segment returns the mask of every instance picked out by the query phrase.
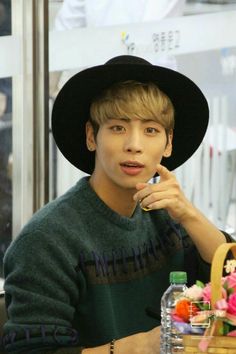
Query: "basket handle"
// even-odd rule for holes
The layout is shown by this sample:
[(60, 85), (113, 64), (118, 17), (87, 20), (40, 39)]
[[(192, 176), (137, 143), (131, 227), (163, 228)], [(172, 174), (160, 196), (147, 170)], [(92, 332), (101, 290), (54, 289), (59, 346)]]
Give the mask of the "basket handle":
[(224, 243), (219, 246), (216, 251), (214, 255), (211, 267), (211, 307), (215, 309), (215, 306), (216, 302), (222, 298), (222, 294), (221, 287), (222, 289), (221, 280), (223, 272), (223, 268), (225, 260), (227, 253), (231, 250), (233, 254), (235, 259), (236, 259), (236, 243)]

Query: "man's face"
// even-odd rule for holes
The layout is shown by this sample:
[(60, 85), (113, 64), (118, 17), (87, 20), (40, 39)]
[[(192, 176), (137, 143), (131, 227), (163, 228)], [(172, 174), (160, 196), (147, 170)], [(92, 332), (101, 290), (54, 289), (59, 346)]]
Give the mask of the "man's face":
[(146, 182), (150, 180), (156, 172), (156, 166), (161, 160), (163, 156), (167, 157), (170, 156), (172, 147), (172, 136), (167, 140), (165, 129), (158, 123), (152, 120), (128, 119), (112, 119), (100, 126), (100, 127), (95, 141), (91, 125), (87, 125), (87, 140), (91, 146), (91, 143), (96, 151), (95, 168), (93, 175), (98, 177), (100, 182), (109, 185), (115, 185), (123, 188), (134, 189), (138, 182)]

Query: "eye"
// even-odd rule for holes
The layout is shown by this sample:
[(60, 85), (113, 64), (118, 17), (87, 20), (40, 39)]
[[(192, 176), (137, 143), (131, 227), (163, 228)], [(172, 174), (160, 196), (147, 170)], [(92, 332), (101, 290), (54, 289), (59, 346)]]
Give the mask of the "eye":
[(113, 125), (115, 126), (111, 126), (110, 129), (111, 130), (114, 132), (119, 133), (121, 133), (125, 131), (125, 128), (123, 126), (117, 125)]
[(145, 127), (145, 132), (150, 135), (154, 135), (158, 133), (158, 129), (157, 129), (153, 127), (147, 127), (146, 129)]

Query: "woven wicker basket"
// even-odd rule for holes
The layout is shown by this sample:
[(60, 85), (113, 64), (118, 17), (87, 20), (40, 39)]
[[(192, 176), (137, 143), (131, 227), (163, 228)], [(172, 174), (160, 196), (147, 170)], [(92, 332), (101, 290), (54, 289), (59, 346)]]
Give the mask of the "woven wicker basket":
[[(236, 338), (231, 337), (219, 336), (214, 336), (211, 340), (207, 350), (205, 353), (230, 354), (236, 354)], [(196, 354), (200, 354), (204, 353), (198, 348), (198, 345), (202, 337), (194, 335), (185, 335), (184, 338), (184, 350), (183, 354), (189, 354), (193, 353)]]
[[(212, 291), (211, 306), (213, 310), (215, 307), (215, 303), (222, 298), (221, 287), (221, 281), (224, 265), (224, 263), (227, 253), (231, 250), (236, 260), (236, 243), (230, 243), (228, 244), (223, 244), (219, 246), (215, 253), (212, 263), (211, 272), (211, 285)], [(206, 349), (205, 353), (236, 354), (236, 337), (228, 337), (220, 335), (220, 331), (222, 327), (222, 322), (219, 320), (217, 323), (213, 336), (209, 342), (208, 348)], [(189, 353), (201, 354), (203, 353), (198, 346), (203, 336), (193, 335), (184, 335), (183, 338), (184, 350), (183, 354), (191, 354)]]

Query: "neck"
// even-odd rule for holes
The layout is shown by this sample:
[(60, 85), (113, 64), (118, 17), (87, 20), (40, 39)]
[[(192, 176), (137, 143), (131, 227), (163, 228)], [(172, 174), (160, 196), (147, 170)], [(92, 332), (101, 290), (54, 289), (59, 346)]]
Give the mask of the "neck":
[(132, 216), (137, 204), (138, 203), (133, 200), (133, 196), (137, 190), (133, 189), (125, 189), (117, 185), (113, 185), (105, 186), (101, 183), (97, 183), (96, 178), (92, 175), (89, 181), (90, 184), (96, 193), (105, 204), (114, 211), (123, 216), (130, 217)]

